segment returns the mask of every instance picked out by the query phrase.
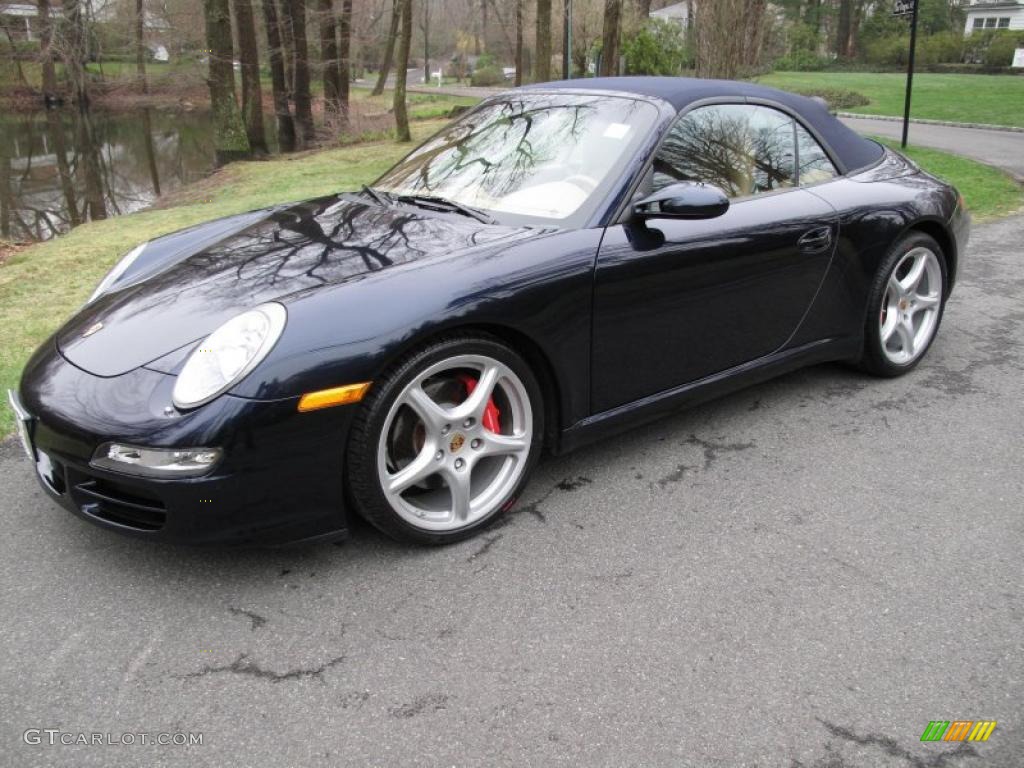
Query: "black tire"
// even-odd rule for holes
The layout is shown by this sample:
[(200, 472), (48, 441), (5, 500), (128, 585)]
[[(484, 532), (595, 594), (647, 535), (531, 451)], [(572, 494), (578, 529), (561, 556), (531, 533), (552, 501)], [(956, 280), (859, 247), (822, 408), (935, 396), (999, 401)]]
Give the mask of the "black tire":
[[(903, 375), (914, 369), (925, 356), (938, 333), (944, 311), (948, 280), (946, 257), (940, 245), (930, 236), (922, 232), (911, 232), (899, 239), (882, 261), (869, 289), (864, 328), (863, 350), (858, 365), (863, 370), (875, 376), (890, 378)], [(941, 284), (935, 327), (930, 337), (912, 360), (901, 364), (890, 359), (883, 350), (880, 322), (880, 315), (889, 280), (904, 256), (914, 249), (922, 247), (929, 249), (936, 255), (941, 275)]]
[[(346, 460), (349, 493), (358, 513), (381, 532), (401, 542), (436, 545), (449, 544), (469, 538), (488, 526), (514, 505), (525, 487), (542, 451), (545, 409), (541, 387), (529, 366), (519, 354), (497, 339), (483, 334), (463, 335), (459, 334), (434, 340), (404, 356), (376, 381), (362, 404), (351, 429)], [(486, 516), (458, 529), (441, 532), (423, 530), (410, 524), (392, 507), (381, 487), (378, 472), (378, 445), (392, 406), (408, 384), (419, 374), (435, 364), (455, 356), (469, 354), (490, 357), (507, 366), (516, 374), (526, 389), (532, 415), (532, 440), (524, 470), (516, 484)]]

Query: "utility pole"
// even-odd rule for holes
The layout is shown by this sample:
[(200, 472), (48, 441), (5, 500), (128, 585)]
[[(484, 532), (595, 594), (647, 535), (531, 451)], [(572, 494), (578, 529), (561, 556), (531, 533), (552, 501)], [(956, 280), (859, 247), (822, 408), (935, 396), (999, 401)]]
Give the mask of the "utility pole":
[(911, 105), (912, 87), (915, 59), (919, 0), (895, 0), (893, 14), (897, 16), (911, 15), (911, 23), (910, 46), (908, 60), (905, 100), (901, 147), (905, 149), (907, 145)]

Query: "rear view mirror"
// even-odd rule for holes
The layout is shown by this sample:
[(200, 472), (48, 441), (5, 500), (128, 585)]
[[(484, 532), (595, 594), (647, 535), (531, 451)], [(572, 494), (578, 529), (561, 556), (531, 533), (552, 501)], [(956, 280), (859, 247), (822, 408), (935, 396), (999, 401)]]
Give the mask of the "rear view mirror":
[(719, 188), (713, 185), (693, 182), (682, 182), (669, 185), (636, 203), (634, 207), (634, 214), (641, 218), (709, 219), (720, 216), (728, 210), (729, 201), (725, 193)]

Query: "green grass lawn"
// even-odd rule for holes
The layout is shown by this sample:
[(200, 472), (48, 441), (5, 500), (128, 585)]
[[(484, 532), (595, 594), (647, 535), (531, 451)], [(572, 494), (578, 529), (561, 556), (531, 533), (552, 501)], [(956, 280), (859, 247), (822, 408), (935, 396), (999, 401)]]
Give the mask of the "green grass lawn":
[(905, 150), (900, 149), (898, 141), (877, 137), (877, 140), (905, 154), (927, 171), (953, 184), (963, 195), (974, 220), (978, 222), (1019, 211), (1024, 205), (1024, 188), (999, 169), (972, 161), (963, 157), (928, 148), (910, 146)]
[[(160, 208), (83, 225), (65, 236), (15, 252), (0, 269), (0, 391), (15, 386), (23, 365), (34, 349), (83, 303), (98, 282), (119, 257), (140, 242), (200, 222), (277, 203), (352, 189), (371, 181), (416, 145), (379, 141), (255, 162), (234, 163), (205, 180), (162, 199)], [(908, 154), (922, 166), (954, 183), (965, 197), (977, 220), (1017, 210), (1024, 204), (1021, 188), (998, 170), (938, 151), (911, 148)], [(444, 121), (421, 121), (412, 124), (414, 139), (421, 140), (441, 127)], [(13, 429), (12, 416), (5, 403), (0, 409), (0, 437)]]
[[(1024, 76), (920, 73), (915, 75), (913, 86), (912, 117), (1024, 127)], [(800, 72), (777, 72), (758, 78), (758, 82), (786, 90), (801, 90), (819, 88), (841, 88), (856, 91), (867, 97), (872, 103), (849, 110), (863, 114), (903, 116), (906, 75), (897, 73)]]

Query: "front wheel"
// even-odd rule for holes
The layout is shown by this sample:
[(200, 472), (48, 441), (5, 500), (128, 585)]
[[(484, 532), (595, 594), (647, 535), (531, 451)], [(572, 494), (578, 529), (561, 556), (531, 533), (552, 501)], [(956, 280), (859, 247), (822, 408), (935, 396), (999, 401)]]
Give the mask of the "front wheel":
[(539, 386), (527, 363), (515, 352), (494, 339), (480, 337), (461, 337), (438, 341), (410, 354), (375, 384), (354, 425), (348, 454), (349, 484), (359, 511), (369, 522), (395, 539), (422, 543), (441, 544), (465, 539), (490, 523), (517, 499), (540, 453), (543, 431), (543, 405)]
[(913, 233), (897, 242), (882, 264), (869, 292), (869, 302), (864, 335), (864, 350), (860, 366), (876, 375), (890, 377), (899, 376), (913, 369), (920, 361), (935, 338), (943, 313), (947, 278), (944, 258), (940, 247), (933, 238), (923, 233)]

